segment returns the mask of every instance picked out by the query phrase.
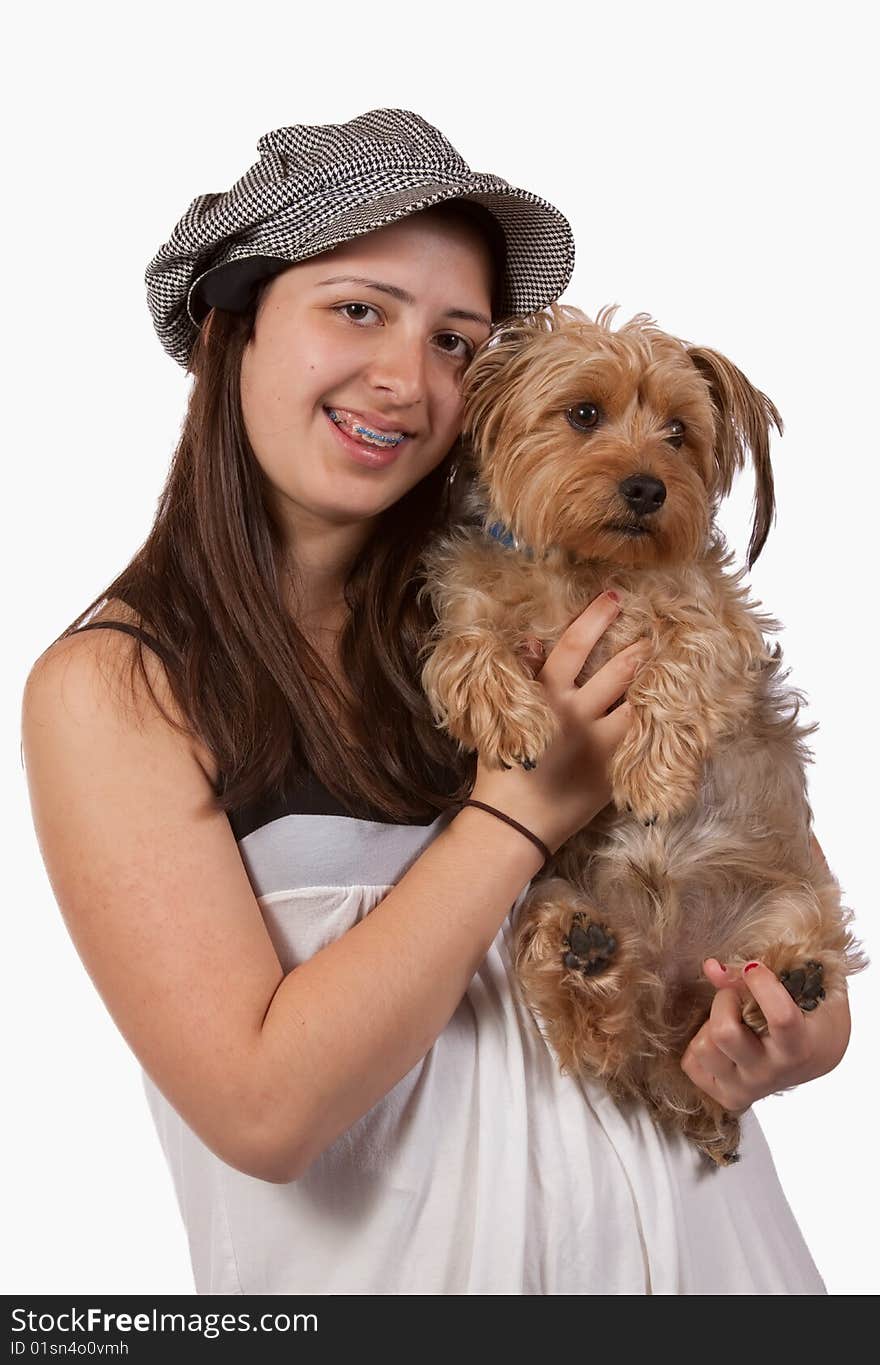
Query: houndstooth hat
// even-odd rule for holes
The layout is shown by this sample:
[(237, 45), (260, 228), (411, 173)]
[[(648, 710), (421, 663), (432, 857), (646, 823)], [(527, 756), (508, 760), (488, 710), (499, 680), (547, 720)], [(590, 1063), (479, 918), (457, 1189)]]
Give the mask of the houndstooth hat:
[(563, 214), (546, 201), (495, 176), (473, 172), (438, 129), (410, 110), (376, 109), (342, 124), (284, 126), (258, 139), (259, 159), (228, 191), (197, 196), (145, 270), (148, 305), (158, 337), (167, 353), (186, 369), (200, 325), (212, 307), (245, 311), (260, 280), (353, 238), (444, 200), (460, 199), (482, 206), (501, 229), (506, 257), (498, 305), (503, 315), (528, 313), (556, 299), (568, 285), (574, 266), (574, 244), (570, 226)]

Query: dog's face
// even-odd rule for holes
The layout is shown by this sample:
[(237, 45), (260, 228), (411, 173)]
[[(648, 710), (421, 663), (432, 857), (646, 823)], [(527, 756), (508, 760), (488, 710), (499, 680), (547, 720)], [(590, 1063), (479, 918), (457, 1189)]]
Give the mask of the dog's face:
[(764, 543), (773, 515), (773, 487), (769, 456), (769, 428), (782, 425), (775, 408), (719, 353), (689, 346), (661, 331), (642, 313), (613, 333), (609, 326), (617, 307), (602, 309), (595, 323), (575, 308), (556, 306), (503, 326), (477, 353), (463, 380), (465, 432), (473, 444), (480, 481), (488, 493), (492, 511), (522, 542), (540, 552), (558, 544), (579, 558), (642, 566), (679, 563), (699, 556), (718, 506), (750, 449), (757, 473), (754, 526), (749, 551), (750, 566)]

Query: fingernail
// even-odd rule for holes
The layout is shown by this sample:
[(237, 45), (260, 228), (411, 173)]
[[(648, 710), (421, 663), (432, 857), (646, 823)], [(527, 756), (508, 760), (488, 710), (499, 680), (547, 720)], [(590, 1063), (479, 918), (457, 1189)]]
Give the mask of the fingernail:
[(613, 590), (609, 590), (605, 593), (607, 597), (616, 603), (618, 603), (620, 600), (619, 594)]
[(760, 965), (758, 962), (753, 961), (748, 963), (743, 969), (743, 973), (747, 972), (747, 971)]

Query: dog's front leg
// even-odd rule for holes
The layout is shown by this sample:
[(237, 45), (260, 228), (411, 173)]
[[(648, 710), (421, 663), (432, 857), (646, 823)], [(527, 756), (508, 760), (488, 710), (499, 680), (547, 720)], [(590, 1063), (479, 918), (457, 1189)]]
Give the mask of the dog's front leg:
[(661, 629), (658, 652), (639, 669), (626, 694), (635, 714), (630, 728), (614, 755), (611, 768), (612, 799), (619, 811), (630, 810), (647, 825), (685, 814), (696, 803), (705, 761), (722, 738), (738, 732), (752, 708), (761, 656), (750, 647), (750, 636), (731, 629), (729, 622), (712, 620), (707, 613), (698, 623)]
[(555, 714), (543, 698), (540, 685), (534, 680), (509, 631), (485, 622), (456, 623), (454, 619), (444, 623), (443, 631), (423, 670), (422, 683), (436, 722), (467, 750), (477, 751), (487, 767), (534, 766), (553, 738), (557, 725)]

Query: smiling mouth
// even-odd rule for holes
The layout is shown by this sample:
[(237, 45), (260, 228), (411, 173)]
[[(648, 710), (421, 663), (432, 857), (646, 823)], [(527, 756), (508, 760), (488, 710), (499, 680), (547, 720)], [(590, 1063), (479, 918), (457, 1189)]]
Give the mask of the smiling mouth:
[(408, 432), (379, 432), (364, 424), (359, 423), (355, 418), (343, 414), (328, 406), (325, 410), (332, 421), (350, 435), (356, 436), (363, 443), (381, 448), (394, 448), (407, 438)]

